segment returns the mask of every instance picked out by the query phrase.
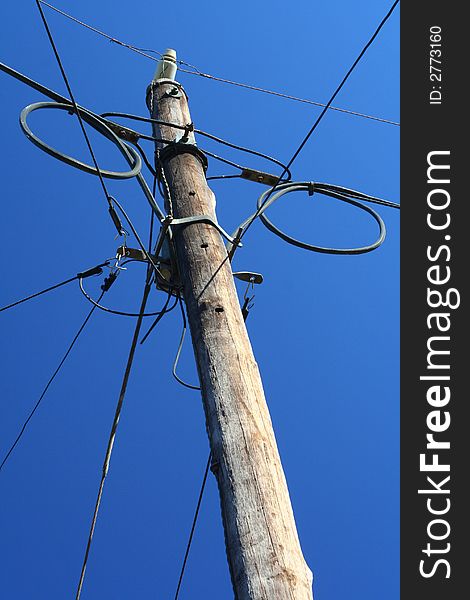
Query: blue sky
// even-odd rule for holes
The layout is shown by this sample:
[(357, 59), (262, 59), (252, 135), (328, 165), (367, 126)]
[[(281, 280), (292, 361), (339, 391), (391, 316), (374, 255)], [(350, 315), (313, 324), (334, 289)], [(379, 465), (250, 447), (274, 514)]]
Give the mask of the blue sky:
[[(399, 211), (378, 208), (388, 227), (384, 246), (367, 255), (339, 256), (309, 253), (285, 244), (257, 222), (246, 236), (234, 267), (263, 273), (265, 281), (256, 291), (256, 302), (247, 324), (262, 378), (290, 491), (303, 552), (314, 574), (316, 599), (390, 600), (398, 597), (399, 404), (398, 383)], [(0, 595), (13, 600), (74, 597), (107, 440), (134, 325), (132, 319), (96, 312), (40, 407), (21, 442), (0, 474), (1, 527)], [(208, 450), (201, 400), (198, 393), (181, 387), (170, 375), (181, 327), (177, 310), (165, 318), (136, 356), (95, 535), (82, 599), (173, 598)], [(137, 3), (57, 0), (57, 6), (117, 38), (143, 48), (176, 48), (178, 57), (211, 74), (325, 103), (390, 6), (382, 1), (213, 2)], [(2, 305), (66, 278), (113, 255), (118, 245), (98, 179), (52, 159), (31, 144), (20, 131), (17, 118), (24, 105), (45, 100), (40, 94), (0, 72), (3, 139)], [(4, 454), (90, 308), (75, 283), (0, 315), (3, 374), (0, 383), (0, 450)], [(293, 166), (293, 178), (342, 185), (399, 202), (399, 127), (329, 111)], [(321, 109), (181, 73), (178, 77), (188, 92), (193, 120), (198, 128), (288, 161)], [(44, 8), (78, 103), (98, 112), (117, 111), (146, 115), (145, 92), (156, 64), (102, 38)], [(334, 102), (336, 106), (399, 121), (399, 12), (395, 12)], [(335, 200), (292, 193), (270, 211), (273, 220), (294, 235), (321, 245), (362, 245), (373, 240), (377, 228), (367, 215)], [(65, 95), (66, 91), (33, 1), (1, 5), (0, 60)], [(210, 474), (180, 598), (232, 598), (223, 540), (217, 486)], [(230, 232), (254, 209), (263, 187), (246, 181), (214, 181), (219, 221)], [(47, 142), (83, 160), (90, 161), (76, 120), (64, 113), (47, 111), (31, 115), (31, 127)], [(135, 264), (118, 279), (105, 301), (113, 308), (138, 309), (145, 269)], [(109, 182), (107, 187), (127, 209), (142, 236), (147, 237), (149, 208), (135, 181)], [(92, 142), (102, 168), (124, 168), (123, 161), (114, 148), (91, 131)], [(248, 166), (273, 171), (269, 164), (200, 139), (201, 146)], [(197, 381), (189, 339), (179, 366), (182, 377)], [(210, 161), (209, 175), (229, 173), (232, 168)], [(157, 309), (163, 298), (154, 293), (149, 304)], [(86, 282), (97, 295), (101, 279)]]

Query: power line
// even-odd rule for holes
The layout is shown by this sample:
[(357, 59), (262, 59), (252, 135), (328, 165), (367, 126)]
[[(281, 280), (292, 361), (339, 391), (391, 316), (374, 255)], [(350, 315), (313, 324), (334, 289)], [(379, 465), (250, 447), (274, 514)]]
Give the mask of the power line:
[(100, 264), (93, 268), (83, 272), (79, 273), (72, 277), (66, 280), (23, 298), (10, 304), (0, 308), (0, 312), (4, 311), (19, 305), (20, 304), (26, 302), (39, 296), (54, 290), (71, 282), (81, 278), (82, 279), (94, 275), (99, 275), (102, 271), (102, 266), (107, 266), (111, 263), (108, 261), (104, 261), (106, 262)]
[[(208, 79), (255, 91), (294, 101), (319, 107), (326, 107), (326, 104), (311, 100), (302, 98), (292, 95), (283, 93), (252, 85), (223, 78), (202, 72), (198, 71), (191, 71), (180, 67), (179, 70), (188, 74), (195, 75)], [(400, 127), (400, 123), (395, 121), (347, 109), (332, 106), (328, 106), (328, 109), (339, 112), (379, 122)]]
[[(185, 126), (160, 120), (127, 113), (117, 112), (105, 112), (99, 116), (105, 118), (107, 122), (117, 126), (113, 121), (107, 121), (109, 117), (116, 117), (125, 118), (137, 121), (167, 126), (186, 131), (191, 131), (221, 144), (239, 151), (251, 154), (271, 162), (282, 168), (286, 167), (282, 162), (275, 158), (256, 150), (249, 148), (230, 142), (212, 134), (194, 127), (192, 124)], [(132, 130), (128, 130), (139, 139), (161, 142), (167, 144), (171, 143), (170, 141), (156, 138), (152, 135), (148, 135)], [(242, 170), (245, 168), (236, 163), (228, 161), (209, 152), (203, 148), (199, 147), (202, 152)], [(153, 169), (149, 167), (148, 160), (142, 155), (143, 151), (138, 142), (133, 140), (132, 143), (140, 152), (145, 163), (153, 174)], [(292, 178), (290, 172), (288, 172), (288, 179)]]
[[(43, 0), (38, 1), (52, 10), (74, 22), (107, 39), (112, 42), (122, 46), (147, 58), (154, 61), (159, 61), (155, 57), (151, 56), (144, 51), (134, 46), (121, 41), (86, 23), (48, 3)], [(155, 52), (160, 58), (163, 54), (155, 50), (147, 50), (147, 52)]]
[[(327, 109), (379, 122), (396, 126), (400, 126), (399, 122), (351, 110), (338, 107), (330, 106), (326, 104), (303, 98), (236, 81), (212, 75), (201, 71), (194, 66), (182, 60), (177, 60), (178, 64), (188, 66), (191, 70), (179, 67), (179, 70), (187, 74), (199, 76), (211, 80), (278, 97), (294, 101), (319, 107), (326, 107)], [(157, 54), (160, 58), (164, 55), (156, 50), (148, 49), (142, 49), (122, 41), (86, 23), (48, 3), (43, 0), (37, 0), (59, 14), (118, 45), (126, 48), (138, 54), (156, 62), (160, 60), (147, 53), (151, 52)]]
[(179, 593), (181, 586), (193, 538), (195, 529), (197, 522), (199, 514), (201, 504), (207, 480), (209, 470), (212, 458), (212, 454), (210, 452), (205, 469), (201, 486), (196, 508), (188, 540), (182, 565), (175, 595), (173, 600), (178, 600)]
[(246, 226), (242, 233), (240, 234), (239, 239), (242, 238), (260, 213), (264, 205), (269, 199), (280, 183), (283, 177), (290, 168), (325, 115), (328, 109), (362, 58), (394, 11), (400, 0), (395, 1), (359, 54), (332, 95), (320, 114), (317, 118), (307, 134), (298, 147), (282, 172), (277, 181), (265, 197), (262, 205), (258, 207), (257, 211), (250, 222)]
[(149, 268), (144, 289), (139, 316), (137, 320), (131, 345), (121, 387), (110, 434), (102, 469), (102, 473), (90, 528), (85, 552), (79, 581), (76, 593), (76, 600), (80, 598), (85, 576), (88, 559), (101, 501), (104, 488), (105, 480), (109, 470), (110, 461), (123, 404), (132, 367), (136, 348), (145, 310), (145, 308), (151, 287), (151, 270)]
[(180, 384), (189, 389), (200, 391), (202, 387), (189, 384), (187, 383), (178, 376), (177, 371), (180, 356), (183, 346), (187, 329), (187, 321), (182, 301), (181, 296), (178, 296), (178, 299), (181, 311), (183, 325), (179, 343), (176, 355), (173, 363), (172, 372), (173, 376)]
[[(6, 454), (0, 466), (0, 472), (12, 453), (14, 449), (19, 442), (25, 431), (28, 424), (39, 407), (50, 386), (58, 374), (70, 353), (96, 308), (97, 307), (93, 306), (86, 317), (76, 334), (56, 369), (48, 381), (38, 400), (25, 421), (15, 440)], [(105, 294), (104, 290), (99, 299)]]
[(54, 40), (46, 18), (41, 6), (41, 0), (35, 0), (38, 9), (48, 37), (66, 87), (75, 112), (87, 146), (89, 151), (107, 201), (111, 211), (114, 210), (102, 173), (100, 169), (95, 155), (88, 135), (85, 128), (81, 114), (73, 93)]

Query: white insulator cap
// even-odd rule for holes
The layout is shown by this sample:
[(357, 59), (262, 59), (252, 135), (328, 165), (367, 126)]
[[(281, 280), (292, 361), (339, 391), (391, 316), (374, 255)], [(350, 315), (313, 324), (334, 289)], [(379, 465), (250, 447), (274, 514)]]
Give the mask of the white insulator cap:
[(172, 49), (167, 49), (158, 63), (156, 71), (154, 76), (154, 80), (163, 79), (168, 79), (175, 80), (177, 69), (176, 55), (176, 51)]

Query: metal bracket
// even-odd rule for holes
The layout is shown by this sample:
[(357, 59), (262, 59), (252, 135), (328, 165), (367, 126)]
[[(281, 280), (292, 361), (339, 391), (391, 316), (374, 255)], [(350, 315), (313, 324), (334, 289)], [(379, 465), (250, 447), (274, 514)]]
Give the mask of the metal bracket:
[(233, 275), (236, 278), (242, 281), (244, 281), (248, 283), (259, 284), (263, 283), (263, 275), (258, 273), (248, 272), (234, 272)]
[[(129, 248), (128, 246), (122, 245), (116, 250), (116, 257), (127, 258), (134, 260), (143, 262), (147, 260), (145, 253), (140, 249)], [(150, 254), (151, 258), (155, 261), (155, 260), (159, 260), (155, 256)]]
[(164, 92), (165, 93), (161, 96), (164, 97), (172, 97), (177, 99), (181, 99), (182, 95), (181, 91), (176, 85), (169, 90)]
[(118, 137), (126, 141), (133, 143), (137, 142), (140, 138), (140, 134), (131, 129), (124, 127), (121, 125), (113, 122), (106, 119), (105, 123), (107, 127), (113, 131)]
[(180, 140), (179, 142), (173, 142), (161, 149), (158, 157), (160, 162), (163, 163), (181, 154), (189, 153), (196, 157), (202, 164), (204, 171), (207, 171), (208, 163), (206, 155), (193, 144), (182, 143)]
[(240, 177), (251, 181), (263, 184), (270, 186), (274, 186), (278, 183), (279, 179), (277, 176), (267, 173), (253, 169), (243, 168)]
[[(170, 288), (178, 288), (181, 286), (177, 269), (170, 257), (157, 256), (151, 253), (150, 255), (152, 259), (158, 267), (158, 271), (156, 274), (156, 286), (166, 291)], [(140, 249), (130, 248), (123, 245), (117, 248), (116, 256), (122, 258), (128, 258), (137, 261), (146, 262), (147, 258), (144, 252)]]
[(219, 233), (233, 245), (240, 247), (242, 247), (242, 243), (239, 241), (237, 241), (233, 238), (211, 217), (207, 215), (198, 215), (194, 216), (176, 219), (172, 219), (170, 223), (170, 227), (177, 226), (185, 226), (196, 223), (205, 223), (211, 225), (217, 229)]

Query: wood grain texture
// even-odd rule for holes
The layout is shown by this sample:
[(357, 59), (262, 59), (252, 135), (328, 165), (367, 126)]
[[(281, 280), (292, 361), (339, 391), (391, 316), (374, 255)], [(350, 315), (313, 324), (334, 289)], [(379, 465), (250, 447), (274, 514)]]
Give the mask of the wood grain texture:
[[(207, 428), (214, 462), (212, 469), (218, 481), (228, 561), (236, 600), (312, 600), (312, 575), (302, 555), (287, 486), (258, 369), (244, 323), (225, 246), (217, 230), (206, 224), (193, 224), (184, 228), (175, 229), (175, 245), (201, 388)], [(215, 218), (215, 197), (207, 184), (201, 162), (192, 154), (181, 154), (169, 160), (165, 166), (165, 173), (171, 193), (175, 218), (206, 214)], [(171, 95), (172, 84), (167, 82), (154, 85), (149, 102), (153, 118), (185, 125), (192, 122), (184, 93), (177, 97)], [(183, 132), (164, 126), (154, 126), (155, 135), (166, 140), (179, 140)]]

